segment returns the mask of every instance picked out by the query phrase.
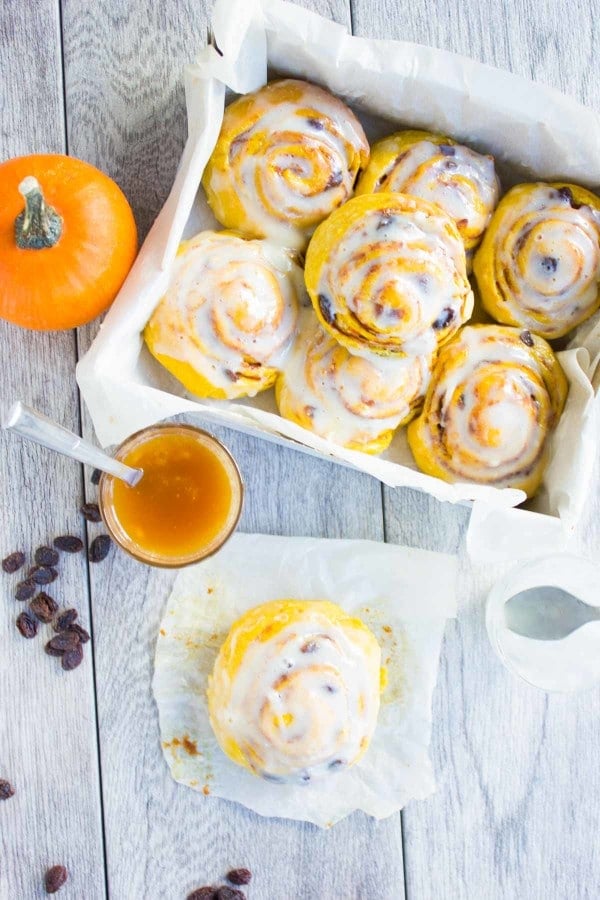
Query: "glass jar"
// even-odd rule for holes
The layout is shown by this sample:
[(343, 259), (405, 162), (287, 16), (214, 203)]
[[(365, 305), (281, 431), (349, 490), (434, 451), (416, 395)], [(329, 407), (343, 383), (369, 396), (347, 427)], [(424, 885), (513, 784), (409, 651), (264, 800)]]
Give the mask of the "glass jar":
[(551, 586), (559, 587), (591, 606), (600, 606), (600, 568), (587, 560), (576, 556), (565, 554), (539, 558), (521, 563), (507, 573), (492, 589), (488, 597), (486, 612), (486, 626), (492, 646), (501, 660), (508, 669), (532, 685), (549, 692), (567, 692), (590, 688), (600, 682), (600, 621), (588, 622), (561, 640), (535, 640), (509, 631), (505, 619), (504, 606), (511, 597), (528, 588)]
[(144, 469), (146, 473), (134, 488), (106, 473), (101, 476), (99, 487), (99, 508), (108, 532), (118, 545), (137, 560), (154, 566), (178, 568), (197, 562), (217, 552), (232, 534), (237, 526), (242, 511), (244, 488), (241, 474), (233, 457), (221, 442), (205, 431), (190, 425), (173, 423), (150, 426), (128, 437), (116, 450), (115, 457), (128, 465)]

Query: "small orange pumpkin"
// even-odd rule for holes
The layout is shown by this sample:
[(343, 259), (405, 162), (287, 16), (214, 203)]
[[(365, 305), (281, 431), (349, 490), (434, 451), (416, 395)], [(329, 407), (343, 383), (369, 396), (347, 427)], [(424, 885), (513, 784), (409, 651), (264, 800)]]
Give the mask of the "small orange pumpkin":
[(15, 158), (0, 165), (0, 317), (20, 326), (38, 330), (68, 329), (90, 322), (112, 303), (133, 263), (137, 250), (137, 231), (132, 211), (122, 191), (109, 177), (91, 165), (71, 157), (47, 154)]

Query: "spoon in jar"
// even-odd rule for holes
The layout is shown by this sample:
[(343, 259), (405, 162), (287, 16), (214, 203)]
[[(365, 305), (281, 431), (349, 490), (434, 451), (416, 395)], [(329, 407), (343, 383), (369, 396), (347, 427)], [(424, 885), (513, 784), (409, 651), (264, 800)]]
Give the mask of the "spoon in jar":
[(535, 640), (560, 640), (587, 623), (600, 620), (600, 607), (591, 606), (564, 589), (554, 586), (536, 586), (522, 591), (511, 597), (504, 605), (504, 614), (506, 627), (516, 634)]
[(12, 431), (22, 437), (83, 463), (94, 467), (124, 481), (132, 487), (138, 483), (143, 475), (143, 470), (125, 465), (74, 433), (69, 431), (43, 415), (17, 401), (11, 406), (3, 426), (5, 430)]

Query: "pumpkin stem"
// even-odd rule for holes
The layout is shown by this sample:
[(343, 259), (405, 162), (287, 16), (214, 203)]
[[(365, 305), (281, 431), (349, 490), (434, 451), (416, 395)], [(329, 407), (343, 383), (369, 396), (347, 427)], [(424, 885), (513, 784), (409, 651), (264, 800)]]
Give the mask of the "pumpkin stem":
[(39, 249), (53, 247), (58, 241), (62, 232), (63, 220), (54, 208), (46, 204), (39, 184), (36, 178), (28, 175), (18, 186), (19, 191), (25, 199), (25, 209), (15, 218), (15, 239), (17, 246), (21, 249)]

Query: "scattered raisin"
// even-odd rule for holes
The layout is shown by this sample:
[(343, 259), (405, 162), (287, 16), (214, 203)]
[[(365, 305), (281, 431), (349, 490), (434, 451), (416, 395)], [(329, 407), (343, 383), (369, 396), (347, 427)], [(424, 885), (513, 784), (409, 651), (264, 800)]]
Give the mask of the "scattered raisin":
[(88, 557), (91, 562), (99, 562), (105, 559), (108, 554), (112, 542), (110, 538), (107, 534), (97, 535), (92, 542), (89, 549)]
[(65, 651), (56, 648), (52, 646), (52, 641), (48, 641), (45, 646), (45, 651), (48, 655), (56, 657), (62, 657)]
[(541, 266), (544, 271), (549, 274), (556, 272), (559, 264), (559, 260), (556, 257), (546, 256), (541, 260)]
[(250, 870), (246, 868), (240, 868), (229, 871), (226, 877), (228, 881), (237, 886), (240, 886), (249, 884), (252, 878), (252, 874)]
[(58, 609), (58, 605), (54, 599), (44, 592), (40, 592), (30, 603), (30, 609), (39, 620), (44, 623), (51, 622)]
[(185, 900), (216, 900), (219, 890), (211, 886), (204, 886), (191, 892)]
[(72, 631), (78, 634), (81, 644), (87, 643), (90, 639), (90, 635), (85, 628), (78, 624), (74, 623), (67, 626), (66, 631)]
[(29, 612), (25, 611), (20, 613), (16, 620), (16, 627), (24, 638), (30, 639), (36, 636), (38, 629), (38, 622)]
[(58, 576), (58, 572), (54, 567), (39, 565), (32, 567), (29, 571), (28, 576), (35, 584), (42, 585), (46, 585), (55, 581)]
[(245, 900), (245, 896), (243, 892), (234, 888), (224, 886), (219, 888), (216, 894), (216, 900)]
[(54, 539), (53, 544), (58, 550), (73, 553), (80, 552), (83, 548), (83, 541), (78, 537), (71, 535), (62, 535)]
[(93, 470), (91, 477), (91, 483), (95, 485), (98, 485), (102, 474), (101, 470), (97, 469)]
[(318, 296), (318, 302), (321, 313), (326, 323), (333, 325), (335, 321), (335, 314), (332, 307), (332, 301), (327, 295), (320, 293)]
[(325, 186), (325, 190), (330, 188), (339, 186), (343, 181), (343, 173), (340, 171), (336, 171), (331, 174)]
[(77, 620), (78, 616), (77, 610), (73, 609), (67, 609), (58, 616), (54, 624), (54, 630), (57, 632), (62, 632), (66, 630)]
[(324, 123), (319, 119), (312, 117), (306, 119), (308, 125), (317, 130), (324, 130)]
[(60, 865), (56, 865), (47, 870), (45, 874), (44, 881), (45, 891), (49, 894), (57, 892), (66, 882), (68, 877), (68, 872), (65, 866)]
[(94, 503), (86, 503), (81, 506), (80, 510), (83, 516), (86, 520), (90, 522), (97, 523), (101, 521), (101, 515), (99, 509), (98, 504)]
[(454, 146), (449, 145), (445, 144), (439, 144), (438, 147), (443, 156), (453, 156), (456, 154), (456, 150)]
[(32, 579), (29, 578), (18, 583), (15, 590), (15, 596), (17, 600), (22, 601), (30, 600), (35, 594), (37, 589), (35, 584)]
[(454, 320), (455, 316), (454, 310), (450, 307), (445, 307), (441, 312), (437, 319), (433, 322), (432, 327), (435, 330), (439, 330), (446, 327)]
[(0, 779), (0, 800), (6, 800), (13, 796), (15, 792), (14, 788), (8, 781), (4, 779)]
[(20, 551), (15, 551), (2, 560), (2, 569), (7, 573), (12, 574), (22, 567), (25, 561), (25, 554)]
[(49, 647), (53, 650), (64, 652), (73, 649), (81, 643), (79, 637), (75, 632), (69, 631), (64, 631), (52, 638), (49, 642)]
[(40, 566), (55, 566), (59, 560), (59, 553), (53, 548), (46, 546), (39, 546), (35, 552), (34, 559), (36, 564)]
[(520, 339), (526, 346), (530, 347), (534, 347), (534, 341), (530, 331), (529, 330), (525, 330), (520, 333)]
[(73, 649), (65, 651), (62, 657), (61, 665), (64, 670), (69, 671), (74, 669), (79, 666), (83, 658), (83, 648), (79, 642)]

